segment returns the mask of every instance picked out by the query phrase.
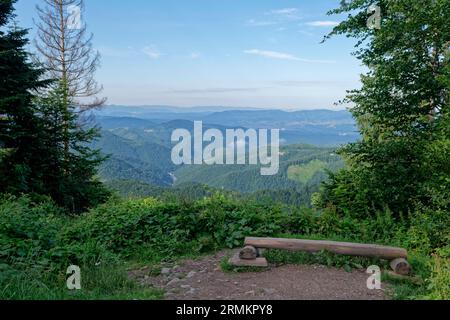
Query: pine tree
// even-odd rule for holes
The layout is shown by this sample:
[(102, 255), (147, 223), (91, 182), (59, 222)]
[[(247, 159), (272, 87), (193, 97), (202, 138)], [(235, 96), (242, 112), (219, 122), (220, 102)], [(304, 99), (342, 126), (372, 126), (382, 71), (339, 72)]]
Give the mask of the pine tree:
[[(81, 212), (106, 200), (109, 194), (102, 184), (94, 178), (97, 173), (97, 166), (106, 159), (101, 155), (99, 150), (92, 150), (89, 145), (99, 134), (98, 129), (94, 127), (87, 127), (79, 125), (79, 113), (74, 112), (74, 104), (70, 103), (67, 109), (65, 93), (67, 89), (65, 83), (60, 83), (60, 86), (39, 97), (36, 101), (36, 105), (42, 118), (41, 137), (46, 147), (46, 152), (42, 156), (41, 160), (46, 166), (44, 181), (47, 192), (57, 203), (75, 213)], [(66, 155), (65, 141), (69, 141), (70, 152)]]
[(14, 27), (6, 28), (14, 17), (13, 13), (15, 0), (0, 0), (0, 148), (0, 192), (8, 192), (15, 193), (35, 191), (42, 191), (43, 187), (41, 179), (43, 173), (40, 167), (39, 156), (41, 152), (42, 144), (39, 140), (39, 129), (40, 121), (32, 102), (34, 92), (46, 86), (49, 82), (40, 80), (44, 70), (38, 69), (29, 61), (29, 57), (24, 48), (28, 42), (26, 37), (27, 31)]

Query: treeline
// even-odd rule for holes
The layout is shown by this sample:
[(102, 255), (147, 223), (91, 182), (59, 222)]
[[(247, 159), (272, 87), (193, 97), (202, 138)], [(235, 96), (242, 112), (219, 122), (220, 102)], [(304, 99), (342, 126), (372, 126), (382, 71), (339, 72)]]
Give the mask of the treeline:
[(302, 188), (265, 190), (248, 193), (242, 193), (237, 191), (214, 188), (204, 184), (194, 183), (185, 183), (171, 187), (164, 187), (152, 185), (143, 182), (124, 179), (126, 180), (113, 180), (105, 182), (105, 185), (111, 190), (117, 193), (120, 197), (133, 199), (150, 197), (168, 201), (181, 201), (190, 202), (203, 199), (218, 194), (225, 195), (230, 198), (241, 201), (255, 201), (259, 203), (281, 204), (302, 207), (311, 207), (311, 198), (319, 189), (319, 184), (310, 187), (306, 186)]

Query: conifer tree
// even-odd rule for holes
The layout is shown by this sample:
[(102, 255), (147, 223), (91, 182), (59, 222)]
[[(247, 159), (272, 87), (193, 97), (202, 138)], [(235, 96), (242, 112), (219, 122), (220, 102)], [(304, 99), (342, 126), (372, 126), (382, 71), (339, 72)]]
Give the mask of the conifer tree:
[[(41, 159), (45, 167), (44, 183), (48, 194), (59, 204), (72, 212), (79, 213), (102, 202), (107, 199), (109, 193), (100, 181), (95, 179), (98, 165), (105, 159), (98, 150), (91, 150), (90, 143), (100, 134), (96, 127), (86, 127), (79, 124), (80, 113), (74, 112), (74, 103), (69, 103), (69, 110), (66, 104), (66, 84), (60, 82), (58, 86), (36, 99), (36, 105), (42, 118), (40, 131), (46, 150)], [(65, 149), (65, 141), (70, 141), (68, 155)]]
[(41, 178), (43, 173), (40, 167), (39, 157), (43, 147), (39, 137), (40, 120), (32, 103), (34, 92), (46, 86), (49, 82), (40, 80), (44, 70), (35, 67), (29, 60), (29, 56), (24, 49), (28, 42), (27, 35), (27, 30), (20, 29), (15, 26), (11, 26), (15, 0), (0, 0), (0, 149), (0, 192), (7, 192), (16, 193), (23, 192), (42, 191), (43, 187)]

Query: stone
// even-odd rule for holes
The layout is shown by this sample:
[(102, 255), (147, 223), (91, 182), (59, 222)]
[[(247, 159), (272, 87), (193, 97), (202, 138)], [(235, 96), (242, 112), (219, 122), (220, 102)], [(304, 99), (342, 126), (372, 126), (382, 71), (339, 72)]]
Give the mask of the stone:
[(255, 260), (258, 256), (257, 249), (251, 246), (246, 246), (246, 247), (242, 249), (239, 253), (239, 257), (240, 259), (249, 260)]
[(273, 289), (263, 289), (266, 294), (271, 295), (275, 293), (277, 291)]
[(169, 275), (171, 273), (171, 269), (169, 268), (162, 268), (161, 271), (161, 275)]
[(195, 294), (196, 293), (196, 289), (195, 288), (191, 288), (187, 293), (188, 294)]
[(179, 281), (180, 283), (180, 279), (176, 278), (175, 278), (171, 280), (167, 283), (166, 287), (167, 286), (171, 286), (178, 283)]
[(259, 258), (252, 260), (245, 260), (240, 258), (239, 256), (239, 252), (233, 256), (229, 261), (229, 262), (232, 266), (239, 267), (264, 267), (264, 268), (268, 267), (268, 263), (266, 259), (264, 258)]

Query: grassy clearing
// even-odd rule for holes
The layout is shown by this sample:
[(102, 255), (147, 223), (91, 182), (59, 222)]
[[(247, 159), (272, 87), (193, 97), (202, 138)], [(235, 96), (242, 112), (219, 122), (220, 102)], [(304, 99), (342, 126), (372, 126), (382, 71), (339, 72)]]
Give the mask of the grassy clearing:
[(308, 183), (314, 176), (317, 172), (324, 171), (328, 166), (326, 162), (317, 159), (312, 161), (305, 165), (291, 166), (288, 169), (288, 179), (303, 183), (304, 184)]

